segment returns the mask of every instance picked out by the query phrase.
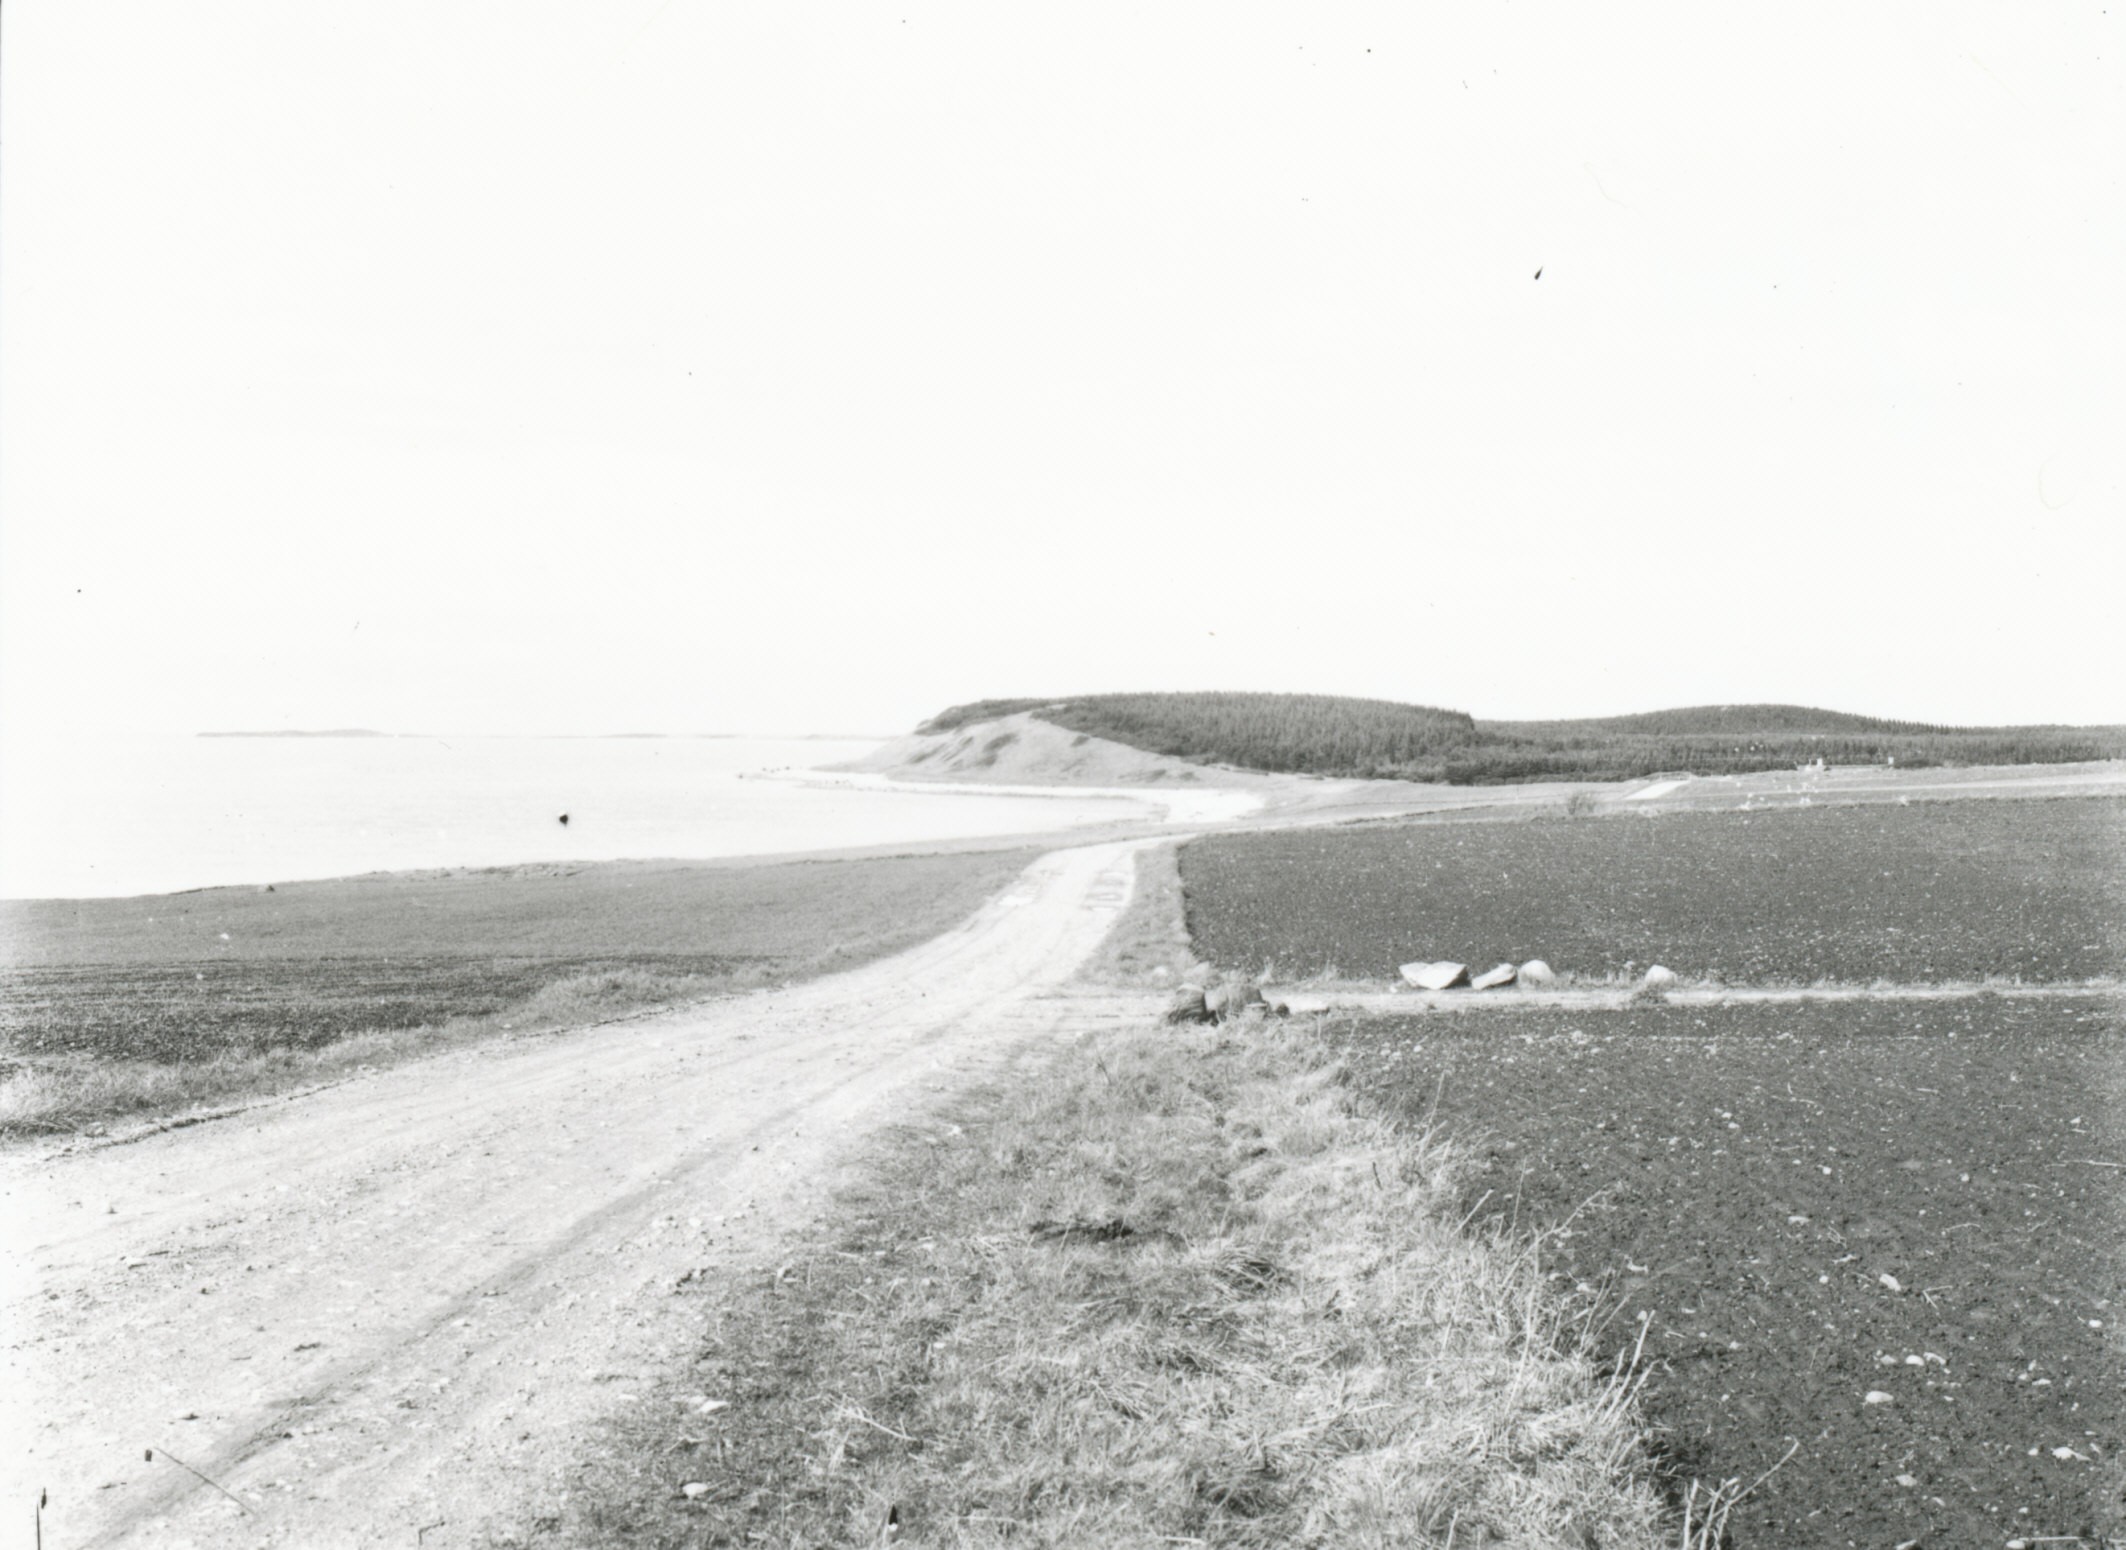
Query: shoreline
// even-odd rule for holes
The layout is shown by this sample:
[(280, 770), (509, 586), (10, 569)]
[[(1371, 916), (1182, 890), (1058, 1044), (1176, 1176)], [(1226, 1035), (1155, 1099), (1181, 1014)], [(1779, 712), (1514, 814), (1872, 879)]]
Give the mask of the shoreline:
[[(282, 877), (110, 894), (0, 895), (0, 908), (261, 892), (284, 887), (379, 885), (460, 877), (742, 868), (1030, 849), (1058, 850), (1131, 839), (1182, 839), (1205, 833), (1421, 820), (1512, 821), (1565, 812), (1565, 803), (1583, 795), (1593, 801), (1588, 817), (1652, 817), (1675, 811), (1767, 811), (1779, 808), (1908, 801), (2031, 800), (2090, 795), (2126, 795), (2126, 760), (2056, 765), (1937, 767), (1905, 770), (1859, 765), (1822, 773), (1786, 770), (1731, 776), (1658, 777), (1599, 785), (1565, 782), (1461, 786), (1235, 772), (1241, 780), (1190, 787), (1035, 784), (823, 768), (751, 772), (741, 780), (774, 780), (813, 789), (1056, 800), (1135, 802), (1165, 813), (1011, 831), (704, 856), (529, 857), (519, 860)], [(1178, 817), (1175, 809), (1194, 802), (1199, 811)]]

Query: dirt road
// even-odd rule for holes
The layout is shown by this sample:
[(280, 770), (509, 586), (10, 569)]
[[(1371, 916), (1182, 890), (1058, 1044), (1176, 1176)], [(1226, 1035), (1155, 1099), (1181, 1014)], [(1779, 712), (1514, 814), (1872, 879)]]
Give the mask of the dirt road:
[(0, 1545), (30, 1544), (36, 1493), (46, 1489), (45, 1546), (462, 1546), (532, 1529), (555, 1502), (576, 1442), (605, 1415), (637, 1402), (690, 1337), (681, 1277), (728, 1273), (811, 1209), (848, 1142), (981, 1072), (1023, 1041), (1144, 1014), (1144, 998), (1082, 992), (1065, 983), (1129, 898), (1134, 845), (1108, 845), (1047, 855), (960, 929), (902, 956), (802, 986), (520, 1044), (463, 1050), (211, 1123), (90, 1150), (20, 1150), (0, 1160), (9, 1252), (0, 1340)]

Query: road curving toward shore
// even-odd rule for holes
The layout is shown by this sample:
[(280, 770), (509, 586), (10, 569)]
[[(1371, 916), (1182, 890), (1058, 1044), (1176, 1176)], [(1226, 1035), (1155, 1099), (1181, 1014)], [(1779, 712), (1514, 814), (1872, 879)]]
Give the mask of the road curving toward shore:
[(0, 1159), (0, 1187), (13, 1251), (0, 1330), (0, 1545), (28, 1543), (39, 1492), (45, 1546), (468, 1546), (531, 1530), (557, 1506), (567, 1467), (590, 1428), (637, 1400), (694, 1335), (675, 1285), (750, 1262), (814, 1207), (851, 1143), (985, 1072), (1019, 1043), (1146, 1016), (1157, 998), (1073, 987), (1070, 978), (1130, 899), (1138, 841), (1051, 852), (956, 930), (898, 956), (805, 984), (523, 1042), (464, 1049), (214, 1121), (91, 1148), (19, 1149)]

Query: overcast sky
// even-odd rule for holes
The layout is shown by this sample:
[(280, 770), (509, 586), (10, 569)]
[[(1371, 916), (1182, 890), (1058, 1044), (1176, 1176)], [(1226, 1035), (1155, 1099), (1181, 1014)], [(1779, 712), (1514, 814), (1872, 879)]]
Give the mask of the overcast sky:
[(945, 703), (991, 695), (1206, 686), (1362, 693), (1521, 718), (1768, 699), (1951, 722), (2126, 720), (2126, 418), (2120, 18), (2101, 5), (1159, 5), (460, 0), (9, 0), (4, 13), (0, 211), (0, 718), (12, 730), (361, 726), (434, 730), (898, 730)]

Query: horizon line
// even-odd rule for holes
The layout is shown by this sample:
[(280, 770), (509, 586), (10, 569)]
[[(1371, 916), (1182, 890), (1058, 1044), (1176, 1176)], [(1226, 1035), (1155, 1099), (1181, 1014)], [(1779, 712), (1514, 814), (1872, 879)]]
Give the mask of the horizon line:
[(895, 733), (827, 731), (799, 732), (730, 731), (674, 732), (652, 731), (612, 732), (514, 731), (403, 731), (366, 728), (211, 729), (194, 731), (188, 735), (199, 738), (281, 739), (489, 739), (530, 738), (580, 740), (807, 740), (884, 741), (903, 734)]

